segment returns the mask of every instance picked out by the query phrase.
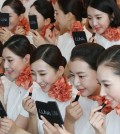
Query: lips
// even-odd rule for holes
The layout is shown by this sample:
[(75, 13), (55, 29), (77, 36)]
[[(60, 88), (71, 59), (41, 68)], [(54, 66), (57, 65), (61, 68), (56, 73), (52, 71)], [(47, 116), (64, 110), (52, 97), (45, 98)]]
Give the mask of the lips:
[(83, 93), (85, 90), (86, 89), (79, 89), (80, 93)]

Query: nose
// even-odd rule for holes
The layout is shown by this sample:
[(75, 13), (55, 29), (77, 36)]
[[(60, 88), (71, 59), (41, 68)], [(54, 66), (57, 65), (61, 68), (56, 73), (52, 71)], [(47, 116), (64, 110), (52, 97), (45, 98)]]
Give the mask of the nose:
[(37, 74), (36, 81), (37, 83), (41, 83), (42, 82), (42, 78), (38, 75)]
[(4, 63), (4, 67), (5, 69), (9, 68), (9, 64), (7, 60), (5, 60)]
[(97, 24), (98, 24), (96, 19), (94, 19), (92, 20), (93, 26), (97, 26)]
[(73, 82), (74, 86), (79, 88), (80, 84), (81, 86), (80, 80), (78, 76), (76, 76), (75, 75), (74, 80)]
[(106, 96), (107, 95), (104, 87), (102, 86), (101, 85), (100, 95), (102, 96)]

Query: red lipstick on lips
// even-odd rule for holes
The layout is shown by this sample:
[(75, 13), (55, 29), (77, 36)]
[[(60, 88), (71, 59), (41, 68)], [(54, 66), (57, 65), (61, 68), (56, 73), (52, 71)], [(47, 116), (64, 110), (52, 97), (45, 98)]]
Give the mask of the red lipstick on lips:
[(108, 104), (111, 103), (107, 100), (100, 105), (103, 107), (96, 112), (101, 112), (104, 107)]

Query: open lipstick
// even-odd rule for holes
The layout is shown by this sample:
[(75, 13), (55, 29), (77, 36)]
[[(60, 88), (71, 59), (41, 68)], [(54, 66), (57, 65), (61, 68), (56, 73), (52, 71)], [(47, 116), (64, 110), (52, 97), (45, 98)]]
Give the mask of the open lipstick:
[(104, 107), (108, 104), (109, 104), (109, 101), (107, 100), (100, 105), (103, 107), (96, 112), (101, 112)]
[[(94, 30), (92, 34), (92, 37), (95, 37), (96, 33), (96, 30)], [(94, 40), (94, 38), (92, 41), (93, 44)]]
[(78, 93), (75, 98), (73, 102), (78, 101), (80, 96), (80, 91), (78, 91)]
[(29, 95), (27, 96), (32, 96), (32, 94), (33, 88), (31, 88), (29, 92)]

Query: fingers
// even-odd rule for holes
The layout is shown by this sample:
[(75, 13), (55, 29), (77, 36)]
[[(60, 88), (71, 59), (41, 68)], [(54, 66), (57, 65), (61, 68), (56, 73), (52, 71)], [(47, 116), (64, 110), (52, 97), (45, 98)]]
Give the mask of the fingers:
[(95, 113), (96, 112), (102, 108), (102, 106), (100, 106), (96, 108), (91, 111), (89, 118), (90, 121), (91, 119)]
[(43, 119), (44, 125), (43, 123), (43, 128), (46, 134), (58, 134), (57, 131), (57, 129), (48, 121), (47, 120), (45, 117), (41, 116), (42, 121)]

